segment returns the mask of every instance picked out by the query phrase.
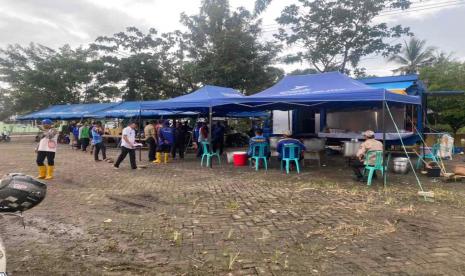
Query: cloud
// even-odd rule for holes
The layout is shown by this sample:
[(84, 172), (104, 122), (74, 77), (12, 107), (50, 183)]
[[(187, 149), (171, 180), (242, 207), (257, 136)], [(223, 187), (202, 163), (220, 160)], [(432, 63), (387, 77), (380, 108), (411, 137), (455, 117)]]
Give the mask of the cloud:
[(30, 0), (12, 1), (0, 0), (0, 31), (3, 35), (2, 36), (1, 46), (17, 43), (22, 44), (26, 44), (30, 42), (35, 42), (53, 47), (57, 47), (66, 43), (74, 45), (86, 44), (93, 41), (98, 35), (109, 35), (122, 30), (127, 26), (138, 25), (142, 27), (148, 27), (147, 23), (140, 20), (136, 20), (128, 14), (114, 8), (110, 5), (107, 7), (93, 5), (86, 1), (80, 0), (69, 1), (51, 0), (44, 0), (38, 1)]

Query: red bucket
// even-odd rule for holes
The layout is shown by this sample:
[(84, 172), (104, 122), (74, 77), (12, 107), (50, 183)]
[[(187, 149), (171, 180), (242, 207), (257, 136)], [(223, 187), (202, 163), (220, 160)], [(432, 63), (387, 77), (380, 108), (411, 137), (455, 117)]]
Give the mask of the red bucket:
[(235, 152), (233, 155), (233, 160), (234, 166), (247, 166), (248, 161), (248, 157), (246, 152)]

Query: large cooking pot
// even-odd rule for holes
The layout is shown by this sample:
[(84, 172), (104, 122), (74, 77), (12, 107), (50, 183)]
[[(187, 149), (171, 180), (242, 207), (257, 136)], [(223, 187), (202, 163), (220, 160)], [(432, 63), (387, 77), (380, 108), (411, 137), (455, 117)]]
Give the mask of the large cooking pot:
[(326, 139), (310, 138), (312, 139), (304, 139), (304, 144), (306, 148), (306, 151), (311, 152), (319, 152), (324, 150), (325, 149)]
[(359, 149), (362, 142), (354, 141), (344, 141), (343, 144), (343, 153), (344, 157), (355, 157)]
[(393, 171), (394, 173), (403, 174), (404, 174), (408, 173), (410, 168), (408, 158), (404, 157), (397, 157), (393, 159), (393, 167), (392, 165)]

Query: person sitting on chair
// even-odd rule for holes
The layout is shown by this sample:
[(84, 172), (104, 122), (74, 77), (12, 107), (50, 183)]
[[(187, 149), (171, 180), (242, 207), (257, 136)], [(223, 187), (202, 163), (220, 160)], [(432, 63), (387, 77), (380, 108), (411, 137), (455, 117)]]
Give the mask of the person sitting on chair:
[[(383, 144), (379, 141), (375, 140), (375, 133), (370, 130), (366, 130), (363, 134), (365, 141), (360, 146), (358, 151), (356, 155), (357, 159), (352, 163), (352, 167), (356, 177), (358, 181), (364, 181), (364, 176), (362, 172), (366, 164), (374, 165), (376, 158), (375, 154), (370, 156), (370, 160), (366, 160), (366, 155), (368, 151), (383, 151)], [(376, 172), (373, 176), (376, 177)]]
[(292, 133), (289, 131), (285, 131), (283, 134), (284, 137), (278, 142), (277, 147), (278, 156), (278, 160), (281, 161), (283, 157), (282, 154), (283, 149), (284, 145), (289, 144), (293, 144), (298, 146), (299, 148), (299, 161), (303, 159), (304, 157), (304, 153), (306, 149), (305, 145), (299, 140), (297, 139), (291, 138)]
[[(253, 151), (253, 147), (257, 144), (263, 143), (267, 143), (267, 139), (263, 136), (263, 130), (261, 129), (256, 129), (255, 132), (255, 136), (249, 139), (249, 145), (247, 153), (249, 158), (253, 156), (254, 152)], [(269, 158), (271, 154), (270, 152), (269, 145), (267, 145), (266, 151), (265, 155)]]

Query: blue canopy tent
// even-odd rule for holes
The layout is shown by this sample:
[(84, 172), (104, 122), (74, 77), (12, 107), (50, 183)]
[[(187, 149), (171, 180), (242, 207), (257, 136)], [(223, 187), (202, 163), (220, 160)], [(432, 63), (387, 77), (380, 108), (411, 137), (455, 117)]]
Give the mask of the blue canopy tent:
[(18, 120), (38, 120), (47, 118), (54, 120), (66, 120), (88, 118), (92, 117), (91, 114), (98, 112), (117, 105), (116, 103), (96, 103), (94, 104), (79, 104), (59, 105), (55, 105), (48, 108), (19, 117)]
[(144, 102), (134, 101), (129, 101), (127, 102), (122, 102), (118, 104), (108, 108), (91, 114), (92, 118), (135, 118), (139, 116), (143, 118), (164, 117), (184, 117), (195, 116), (198, 114), (194, 112), (176, 112), (164, 110), (141, 110), (141, 103), (150, 103), (156, 101), (148, 101)]

